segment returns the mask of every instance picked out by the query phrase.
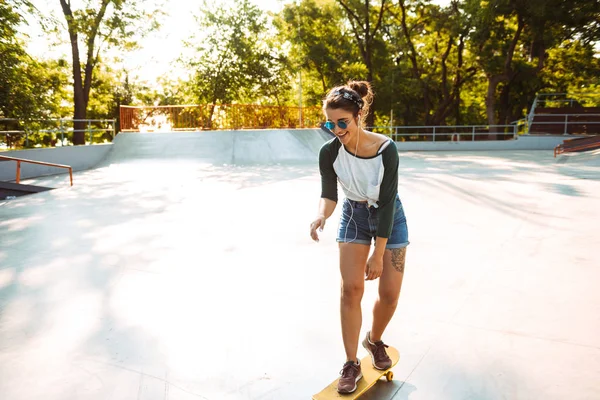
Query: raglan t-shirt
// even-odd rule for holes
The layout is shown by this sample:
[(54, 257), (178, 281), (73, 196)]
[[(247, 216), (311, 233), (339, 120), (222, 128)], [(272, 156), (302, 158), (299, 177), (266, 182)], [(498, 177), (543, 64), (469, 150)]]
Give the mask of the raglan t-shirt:
[(377, 237), (389, 238), (392, 230), (395, 210), (395, 201), (398, 191), (398, 170), (399, 162), (398, 151), (394, 141), (390, 139), (382, 144), (375, 155), (371, 157), (361, 157), (349, 152), (336, 137), (322, 145), (319, 154), (319, 164), (322, 187), (321, 197), (338, 202), (337, 182), (340, 182), (346, 198), (357, 201), (366, 201), (371, 206), (378, 208), (379, 219), (377, 231)]

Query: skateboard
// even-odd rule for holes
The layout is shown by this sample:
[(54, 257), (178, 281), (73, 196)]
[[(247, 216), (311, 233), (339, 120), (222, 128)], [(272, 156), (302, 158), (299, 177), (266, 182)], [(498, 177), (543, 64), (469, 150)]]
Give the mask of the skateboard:
[(400, 357), (398, 350), (390, 346), (385, 350), (392, 361), (392, 366), (386, 370), (378, 370), (373, 367), (370, 354), (361, 359), (361, 368), (363, 377), (358, 381), (357, 388), (353, 393), (347, 394), (342, 394), (337, 392), (337, 384), (340, 378), (338, 378), (320, 392), (312, 396), (312, 400), (323, 400), (340, 399), (353, 400), (358, 398), (365, 393), (380, 380), (381, 377), (385, 375), (386, 379), (388, 382), (393, 380), (393, 373), (391, 370), (398, 362)]

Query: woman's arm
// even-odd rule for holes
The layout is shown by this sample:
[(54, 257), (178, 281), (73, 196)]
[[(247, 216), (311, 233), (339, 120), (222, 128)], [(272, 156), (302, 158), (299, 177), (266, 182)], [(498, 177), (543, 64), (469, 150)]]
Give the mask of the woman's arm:
[(392, 230), (395, 212), (395, 200), (397, 195), (399, 158), (397, 148), (394, 142), (391, 142), (382, 154), (384, 167), (384, 174), (380, 189), (379, 201), (378, 202), (379, 208), (378, 212), (379, 218), (375, 247), (374, 251), (367, 263), (366, 276), (367, 280), (377, 279), (381, 276), (383, 269), (383, 259), (387, 243)]
[(321, 198), (319, 202), (318, 215), (319, 217), (323, 217), (324, 219), (328, 219), (332, 214), (336, 208), (337, 202), (327, 198)]
[(380, 188), (380, 192), (378, 204), (379, 208), (378, 212), (379, 216), (379, 220), (377, 232), (377, 243), (382, 239), (386, 239), (390, 237), (392, 231), (395, 212), (395, 202), (398, 191), (398, 175), (399, 159), (397, 147), (392, 141), (382, 153), (384, 169), (384, 174)]
[(313, 240), (318, 241), (317, 229), (322, 231), (325, 225), (325, 221), (331, 216), (334, 211), (337, 204), (337, 175), (333, 167), (333, 161), (336, 155), (332, 155), (331, 146), (331, 141), (322, 146), (319, 153), (319, 166), (321, 178), (321, 197), (319, 203), (317, 217), (311, 224), (310, 236)]

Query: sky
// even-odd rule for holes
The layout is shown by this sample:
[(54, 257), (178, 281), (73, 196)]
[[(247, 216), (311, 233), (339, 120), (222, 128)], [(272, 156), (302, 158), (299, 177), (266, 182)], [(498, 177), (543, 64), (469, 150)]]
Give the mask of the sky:
[[(182, 42), (191, 36), (197, 26), (193, 16), (199, 13), (202, 2), (186, 0), (167, 0), (168, 8), (167, 15), (162, 18), (162, 25), (160, 29), (150, 34), (140, 42), (140, 49), (131, 52), (123, 57), (123, 67), (129, 71), (130, 78), (145, 82), (151, 86), (156, 86), (156, 81), (159, 76), (167, 75), (175, 79), (180, 76), (185, 76), (187, 72), (175, 60), (186, 51)], [(28, 50), (33, 56), (45, 58), (56, 58), (63, 57), (70, 60), (70, 47), (67, 33), (63, 31), (63, 45), (57, 46), (52, 46), (52, 40), (56, 41), (56, 38), (49, 38), (38, 28), (36, 23), (32, 21), (26, 30), (30, 38)], [(64, 21), (58, 0), (33, 0), (34, 5), (46, 15), (53, 13), (62, 21)], [(264, 11), (280, 11), (289, 0), (250, 0)], [(451, 0), (434, 0), (431, 2), (446, 6)], [(72, 4), (74, 9), (84, 2), (81, 0), (73, 0)], [(232, 0), (208, 0), (212, 2), (228, 3)]]

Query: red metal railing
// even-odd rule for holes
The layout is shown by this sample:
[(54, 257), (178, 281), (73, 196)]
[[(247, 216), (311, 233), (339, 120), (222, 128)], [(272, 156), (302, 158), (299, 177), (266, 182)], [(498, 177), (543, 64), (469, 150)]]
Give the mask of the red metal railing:
[(63, 168), (68, 169), (70, 178), (70, 185), (73, 186), (73, 182), (72, 167), (67, 165), (57, 164), (31, 160), (19, 158), (10, 157), (6, 156), (0, 156), (0, 159), (14, 161), (17, 163), (16, 174), (16, 183), (20, 183), (21, 173), (21, 163), (23, 162), (33, 164)]
[(234, 104), (222, 104), (218, 105), (188, 105), (166, 106), (120, 106), (120, 131), (166, 131), (189, 130), (224, 130), (282, 128), (295, 128), (318, 127), (323, 118), (321, 107), (266, 106), (262, 105)]
[(554, 157), (556, 158), (557, 155), (567, 152), (573, 152), (589, 150), (600, 148), (600, 136), (590, 136), (592, 137), (570, 139), (564, 140), (562, 144), (557, 145), (554, 149)]

